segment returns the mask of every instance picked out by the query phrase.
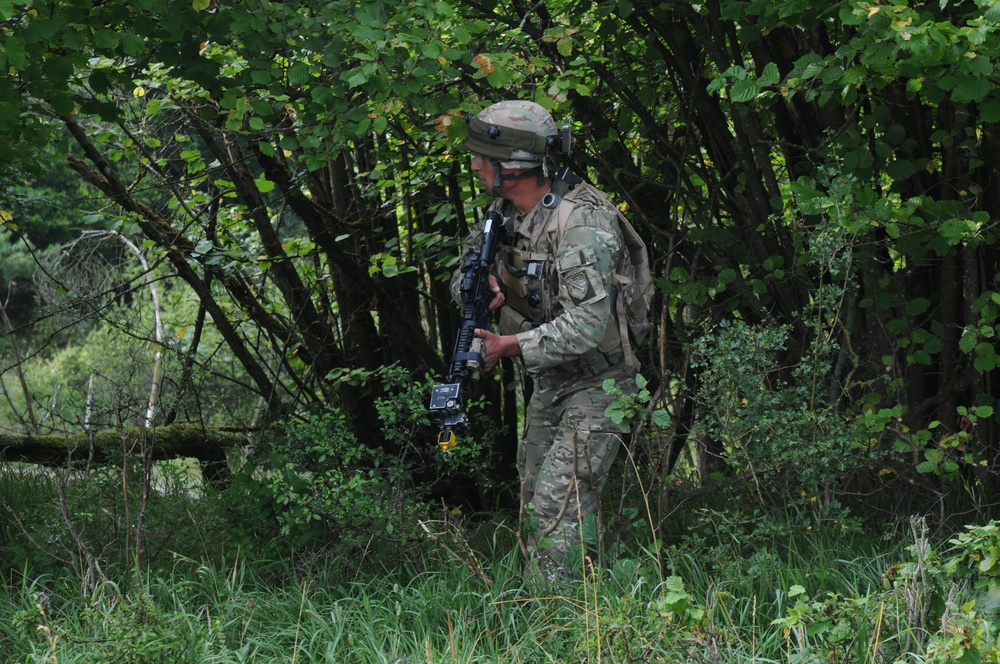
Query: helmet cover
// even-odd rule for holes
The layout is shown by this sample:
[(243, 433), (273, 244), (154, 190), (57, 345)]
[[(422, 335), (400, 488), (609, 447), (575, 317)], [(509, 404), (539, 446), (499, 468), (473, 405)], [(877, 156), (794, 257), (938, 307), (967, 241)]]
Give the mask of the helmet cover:
[(537, 103), (519, 100), (499, 102), (488, 107), (468, 120), (469, 130), (464, 146), (471, 151), (498, 161), (504, 169), (528, 169), (549, 165), (545, 163), (558, 155), (558, 146), (559, 131), (549, 112)]

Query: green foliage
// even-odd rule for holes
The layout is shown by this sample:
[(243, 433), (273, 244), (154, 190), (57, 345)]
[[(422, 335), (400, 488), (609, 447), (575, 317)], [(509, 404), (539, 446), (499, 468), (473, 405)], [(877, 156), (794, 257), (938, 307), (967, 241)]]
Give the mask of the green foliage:
[[(875, 598), (866, 595), (858, 598), (844, 597), (834, 592), (828, 592), (820, 599), (811, 599), (802, 585), (794, 585), (786, 592), (791, 605), (786, 608), (785, 616), (774, 620), (771, 624), (783, 630), (789, 650), (789, 660), (797, 662), (858, 661), (863, 662), (876, 657), (898, 653), (893, 643), (886, 647), (882, 642), (884, 628), (889, 641), (894, 638), (885, 622), (887, 616), (885, 605), (873, 606)], [(889, 616), (894, 618), (899, 613), (890, 609)]]
[[(133, 664), (170, 662), (191, 663), (204, 661), (206, 641), (203, 627), (190, 615), (164, 607), (147, 594), (134, 597), (118, 595), (112, 583), (104, 589), (105, 600), (88, 603), (58, 595), (44, 584), (22, 589), (17, 608), (13, 613), (7, 638), (16, 640), (19, 652), (35, 661), (67, 661), (74, 662), (119, 661)], [(14, 652), (7, 643), (6, 655)]]
[(949, 577), (970, 579), (974, 588), (994, 595), (1000, 591), (1000, 526), (993, 520), (981, 526), (970, 525), (950, 540), (952, 556), (944, 563), (944, 568)]
[[(428, 494), (442, 481), (458, 473), (486, 474), (490, 465), (483, 441), (463, 440), (452, 453), (444, 456), (427, 444), (433, 440), (426, 403), (430, 380), (416, 381), (402, 368), (391, 368), (367, 380), (380, 382), (383, 396), (377, 400), (378, 422), (370, 424), (381, 432), (385, 448), (372, 448), (359, 443), (342, 410), (329, 408), (310, 417), (307, 421), (285, 423), (264, 445), (263, 454), (238, 472), (240, 492), (257, 494), (253, 501), (267, 503), (264, 512), (276, 519), (282, 538), (297, 548), (330, 546), (342, 552), (367, 550), (375, 541), (405, 554), (419, 541), (418, 518), (426, 517)], [(489, 486), (489, 480), (484, 478), (481, 486)]]
[[(853, 360), (849, 376), (857, 381), (841, 394), (856, 394), (858, 384), (869, 391), (863, 397), (883, 410), (903, 405), (899, 417), (912, 429), (934, 429), (929, 458), (917, 459), (921, 471), (957, 480), (959, 466), (977, 465), (986, 445), (964, 415), (950, 408), (945, 417), (926, 404), (969, 365), (985, 377), (997, 368), (990, 284), (968, 270), (997, 241), (989, 205), (974, 199), (991, 188), (982, 176), (981, 136), (991, 134), (1000, 96), (989, 76), (1000, 54), (1000, 40), (991, 3), (872, 4), (799, 2), (789, 5), (723, 2), (721, 16), (735, 22), (734, 31), (752, 53), (720, 66), (708, 86), (737, 125), (746, 122), (748, 139), (757, 129), (787, 128), (782, 106), (823, 121), (805, 160), (789, 152), (771, 152), (769, 162), (787, 167), (787, 182), (776, 169), (777, 186), (768, 190), (772, 208), (783, 211), (777, 251), (767, 240), (770, 226), (759, 219), (747, 238), (762, 235), (767, 252), (755, 251), (751, 260), (738, 244), (740, 222), (732, 223), (733, 231), (707, 230), (704, 239), (725, 247), (766, 306), (780, 305), (795, 279), (840, 283), (847, 294), (833, 333)], [(790, 24), (818, 39), (795, 54), (793, 63), (761, 60), (759, 46), (769, 45), (772, 53), (790, 53), (780, 30)], [(958, 402), (993, 407), (988, 391), (976, 387), (962, 392)], [(816, 30), (818, 21), (839, 25), (840, 37), (828, 42)], [(718, 293), (714, 274), (700, 278), (701, 293)], [(920, 382), (926, 371), (941, 377), (942, 384)], [(798, 311), (793, 305), (781, 322), (793, 324)], [(955, 197), (936, 188), (946, 182), (955, 184)], [(955, 261), (966, 261), (960, 275), (947, 269)], [(952, 319), (964, 330), (957, 339)], [(673, 283), (670, 295), (681, 291), (681, 283)], [(872, 336), (870, 324), (884, 331)]]
[[(903, 529), (877, 536), (876, 529), (857, 519), (816, 519), (807, 526), (793, 513), (782, 516), (706, 510), (690, 527), (683, 544), (667, 549), (667, 563), (690, 584), (709, 584), (719, 601), (726, 604), (725, 619), (716, 623), (714, 636), (730, 638), (728, 648), (747, 638), (746, 621), (733, 623), (733, 616), (745, 615), (747, 598), (752, 597), (755, 620), (771, 614), (767, 631), (753, 633), (758, 655), (799, 662), (858, 661), (911, 659), (920, 662), (967, 661), (998, 661), (998, 617), (994, 592), (989, 589), (990, 550), (996, 546), (996, 529), (992, 522), (984, 526), (969, 526), (951, 542), (950, 556), (938, 555), (923, 532), (909, 547), (899, 536)], [(766, 607), (761, 603), (769, 596), (775, 599)], [(708, 611), (711, 616), (714, 602), (706, 601)]]
[(670, 423), (669, 413), (663, 408), (653, 408), (653, 398), (648, 388), (649, 380), (639, 373), (636, 377), (636, 391), (623, 393), (622, 388), (612, 379), (606, 380), (603, 385), (604, 390), (609, 394), (618, 398), (606, 409), (605, 414), (616, 424), (646, 422), (658, 427), (668, 427)]
[(824, 384), (835, 349), (824, 337), (822, 326), (814, 342), (816, 351), (797, 367), (781, 367), (779, 359), (787, 344), (789, 331), (788, 327), (751, 326), (738, 321), (731, 323), (724, 321), (714, 331), (694, 341), (692, 366), (701, 369), (698, 395), (699, 427), (704, 435), (718, 441), (724, 450), (726, 463), (737, 472), (750, 471), (756, 484), (771, 488), (782, 487), (796, 495), (796, 486), (814, 494), (822, 486), (873, 465), (877, 459), (875, 452), (865, 441), (865, 432), (853, 426), (837, 409), (823, 405), (829, 386)]
[(911, 548), (912, 560), (892, 569), (889, 575), (895, 588), (907, 590), (910, 597), (917, 595), (918, 609), (935, 629), (926, 643), (927, 662), (1000, 662), (1000, 614), (997, 610), (997, 594), (1000, 589), (999, 577), (1000, 536), (996, 523), (991, 521), (983, 525), (969, 525), (949, 541), (949, 550), (941, 553), (920, 540)]
[(944, 664), (956, 662), (963, 664), (995, 663), (1000, 661), (1000, 646), (997, 642), (997, 635), (1000, 626), (994, 617), (990, 620), (980, 611), (976, 611), (976, 601), (970, 601), (958, 606), (949, 604), (947, 613), (942, 619), (942, 628), (929, 643), (925, 661), (929, 664)]
[[(24, 576), (0, 596), (0, 609), (11, 618), (0, 626), (0, 656), (16, 661), (266, 661), (294, 657), (297, 661), (348, 660), (355, 662), (455, 660), (474, 662), (519, 661), (679, 661), (712, 664), (754, 661), (997, 661), (995, 576), (998, 530), (994, 523), (964, 528), (941, 556), (925, 541), (907, 549), (906, 530), (884, 521), (851, 520), (849, 528), (819, 512), (779, 514), (743, 511), (740, 504), (711, 497), (696, 511), (689, 506), (675, 514), (673, 529), (689, 526), (686, 537), (664, 549), (662, 562), (630, 541), (602, 566), (571, 582), (539, 578), (525, 570), (511, 530), (504, 522), (451, 522), (451, 537), (443, 548), (413, 547), (409, 562), (400, 562), (397, 553), (372, 546), (368, 568), (331, 550), (309, 556), (256, 542), (239, 546), (230, 523), (217, 520), (224, 503), (189, 495), (186, 507), (199, 517), (175, 522), (178, 541), (211, 538), (222, 541), (139, 574), (111, 567), (112, 577), (128, 577), (135, 592), (123, 592), (113, 579), (101, 585), (95, 597), (81, 593), (80, 581), (54, 567), (47, 576)], [(459, 542), (473, 554), (481, 576), (455, 558)], [(712, 503), (724, 503), (727, 511), (711, 510)], [(277, 533), (260, 531), (260, 538), (271, 540)], [(259, 558), (265, 549), (279, 558)]]
[(987, 460), (977, 458), (973, 430), (978, 421), (993, 416), (993, 408), (989, 406), (981, 406), (970, 408), (960, 406), (957, 410), (963, 424), (963, 428), (953, 433), (939, 433), (935, 431), (941, 424), (937, 421), (931, 422), (928, 427), (914, 432), (904, 431), (902, 436), (895, 441), (893, 451), (909, 455), (916, 454), (920, 460), (915, 467), (919, 473), (932, 474), (950, 480), (959, 480), (963, 469), (985, 468), (989, 465)]
[[(391, 449), (401, 450), (403, 455), (413, 453), (420, 447), (420, 438), (431, 424), (427, 407), (425, 403), (431, 379), (426, 377), (422, 380), (417, 380), (402, 367), (387, 367), (379, 373), (378, 378), (382, 386), (382, 393), (376, 400), (376, 410), (387, 447)], [(455, 451), (460, 454), (469, 453), (469, 448)]]
[(187, 616), (160, 608), (150, 597), (144, 595), (134, 598), (123, 598), (109, 605), (84, 611), (80, 617), (84, 624), (93, 624), (101, 626), (91, 637), (94, 641), (92, 656), (97, 660), (126, 662), (130, 664), (189, 662), (193, 663), (203, 661), (201, 651), (203, 643)]
[(277, 506), (275, 511), (284, 536), (291, 536), (302, 546), (311, 540), (328, 537), (363, 548), (373, 537), (408, 540), (412, 536), (413, 520), (417, 505), (402, 487), (410, 482), (410, 473), (405, 464), (380, 450), (367, 448), (356, 441), (342, 413), (329, 411), (313, 416), (307, 423), (289, 423), (268, 446), (268, 470), (261, 481)]
[[(144, 466), (137, 448), (125, 454), (121, 450), (110, 453), (109, 465), (70, 471), (43, 469), (29, 465), (6, 467), (0, 475), (0, 494), (6, 507), (1, 516), (0, 564), (5, 569), (35, 574), (71, 572), (81, 578), (89, 579), (87, 591), (93, 592), (104, 570), (109, 571), (135, 563), (137, 554), (142, 564), (154, 568), (167, 563), (168, 552), (196, 555), (206, 552), (207, 533), (191, 533), (192, 511), (200, 509), (195, 498), (201, 491), (201, 479), (197, 469), (179, 461), (157, 463), (151, 470), (151, 488), (144, 515), (143, 504)], [(213, 519), (206, 516), (206, 528)], [(137, 542), (137, 532), (141, 532), (142, 540)]]
[[(224, 373), (304, 410), (329, 401), (344, 383), (325, 383), (334, 367), (371, 372), (379, 362), (399, 362), (420, 374), (437, 361), (447, 299), (437, 289), (453, 264), (456, 245), (481, 198), (461, 171), (454, 148), (466, 129), (461, 119), (496, 98), (528, 97), (574, 121), (576, 169), (616, 191), (662, 263), (663, 337), (682, 341), (644, 350), (668, 355), (646, 365), (685, 375), (665, 401), (706, 400), (685, 390), (715, 380), (678, 349), (727, 318), (785, 332), (793, 341), (768, 353), (779, 368), (758, 399), (713, 415), (724, 448), (788, 450), (781, 463), (834, 463), (855, 438), (834, 411), (863, 401), (877, 411), (899, 403), (909, 428), (959, 432), (962, 415), (933, 412), (933, 396), (958, 390), (960, 404), (995, 407), (983, 386), (1000, 363), (994, 344), (996, 304), (979, 275), (990, 274), (996, 237), (988, 163), (1000, 101), (991, 73), (1000, 56), (995, 10), (987, 2), (871, 5), (803, 0), (789, 4), (724, 0), (717, 6), (549, 2), (546, 15), (451, 2), (273, 3), (265, 8), (237, 2), (218, 12), (211, 2), (101, 5), (82, 19), (74, 4), (53, 0), (41, 8), (8, 1), (1, 14), (0, 152), (26, 168), (40, 145), (53, 145), (41, 162), (68, 152), (66, 128), (84, 155), (71, 163), (117, 205), (93, 204), (94, 214), (53, 221), (52, 239), (70, 222), (122, 229), (188, 282), (211, 313), (234, 357)], [(25, 181), (38, 197), (21, 192), (0, 204), (6, 224), (39, 226), (40, 207), (20, 204), (50, 196), (50, 210), (79, 193), (57, 169)], [(761, 426), (740, 431), (731, 418), (741, 406), (768, 414)], [(813, 458), (805, 451), (832, 427), (840, 441)], [(984, 444), (974, 433), (961, 443), (978, 463)], [(731, 465), (727, 473), (767, 463), (762, 454)], [(681, 407), (670, 411), (678, 431), (693, 428)], [(925, 468), (954, 478), (950, 464)], [(270, 340), (268, 353), (259, 353), (258, 332)], [(806, 397), (812, 411), (796, 409), (792, 399)], [(612, 411), (624, 422), (636, 408)], [(967, 360), (983, 378), (964, 374)], [(758, 433), (766, 445), (746, 445)]]
[[(72, 292), (45, 286), (35, 306), (47, 319), (17, 333), (25, 378), (37, 405), (45, 404), (49, 429), (83, 433), (82, 422), (89, 421), (91, 428), (114, 428), (120, 415), (142, 423), (153, 379), (155, 353), (160, 351), (163, 365), (156, 422), (161, 424), (171, 411), (178, 420), (227, 425), (250, 423), (257, 401), (241, 382), (247, 377), (210, 320), (195, 329), (198, 311), (190, 290), (178, 283), (159, 296), (160, 313), (164, 326), (163, 344), (152, 343), (155, 314), (149, 293), (135, 275), (118, 271), (102, 275), (108, 284), (87, 283), (86, 274), (66, 275), (75, 288)], [(25, 412), (24, 394), (19, 390), (9, 390), (0, 407), (0, 427), (16, 431), (23, 425), (17, 414)], [(203, 403), (209, 396), (226, 404), (226, 408), (206, 408)], [(27, 281), (33, 283), (34, 262), (26, 257)], [(92, 265), (100, 261), (91, 253), (80, 259)], [(122, 277), (116, 293), (110, 282), (115, 275)], [(2, 356), (10, 366), (14, 361), (11, 352), (4, 350)], [(44, 270), (57, 273), (51, 262)], [(199, 371), (184, 370), (188, 362)], [(6, 349), (5, 334), (0, 349)]]
[(0, 228), (0, 265), (3, 269), (0, 273), (0, 283), (6, 288), (13, 282), (30, 283), (35, 266), (29, 250), (17, 240), (15, 235), (9, 230), (5, 228)]
[[(56, 117), (77, 120), (88, 147), (108, 160), (93, 172), (111, 177), (157, 217), (93, 203), (98, 215), (66, 219), (83, 226), (115, 224), (197, 289), (172, 287), (166, 341), (168, 376), (178, 376), (196, 328), (192, 292), (237, 329), (190, 350), (201, 370), (168, 397), (195, 420), (250, 413), (254, 391), (301, 404), (350, 404), (367, 419), (355, 423), (338, 406), (287, 428), (222, 494), (155, 504), (153, 543), (178, 553), (176, 575), (151, 591), (156, 605), (130, 597), (88, 612), (72, 590), (51, 591), (58, 613), (40, 613), (36, 588), (18, 598), (17, 635), (0, 643), (11, 661), (58, 655), (85, 660), (157, 658), (156, 638), (203, 648), (202, 660), (489, 661), (870, 661), (895, 658), (916, 630), (906, 598), (917, 572), (939, 570), (931, 629), (946, 626), (906, 659), (996, 658), (990, 594), (996, 534), (988, 530), (964, 532), (956, 562), (905, 567), (906, 586), (877, 590), (899, 543), (861, 520), (842, 489), (883, 465), (882, 439), (945, 487), (982, 461), (996, 407), (987, 388), (998, 365), (996, 284), (979, 283), (996, 262), (991, 163), (1000, 104), (993, 76), (999, 50), (995, 7), (986, 2), (865, 5), (847, 2), (734, 0), (706, 4), (549, 1), (546, 17), (466, 3), (227, 3), (100, 3), (82, 15), (75, 4), (0, 2), (0, 157), (24, 160), (64, 138)], [(608, 411), (617, 422), (643, 420), (666, 449), (672, 427), (691, 427), (692, 458), (704, 460), (698, 488), (727, 499), (686, 513), (686, 487), (664, 485), (666, 547), (648, 553), (639, 496), (612, 515), (623, 525), (622, 557), (586, 583), (535, 592), (524, 580), (508, 533), (501, 545), (469, 535), (494, 586), (411, 545), (419, 569), (400, 568), (398, 554), (374, 577), (350, 584), (341, 562), (353, 553), (416, 544), (413, 520), (427, 483), (488, 458), (489, 441), (465, 441), (448, 457), (423, 448), (425, 391), (413, 380), (370, 389), (374, 363), (399, 360), (420, 375), (436, 356), (413, 348), (440, 334), (441, 294), (421, 292), (448, 272), (475, 193), (449, 149), (465, 130), (461, 118), (491, 100), (527, 96), (575, 120), (577, 166), (616, 192), (658, 244), (667, 355), (643, 366), (667, 367), (665, 403), (693, 403), (690, 419), (666, 418), (645, 380)], [(140, 408), (145, 372), (116, 371), (121, 364), (145, 367), (143, 343), (125, 360), (109, 351), (126, 337), (102, 332), (38, 360), (29, 377), (41, 403), (59, 394), (63, 422), (79, 421), (87, 373), (116, 378), (100, 397)], [(133, 466), (123, 475), (105, 470), (68, 487), (70, 508), (89, 548), (123, 558), (121, 482), (136, 478)], [(48, 550), (73, 553), (53, 484), (11, 483), (4, 496)], [(24, 544), (12, 514), (3, 522), (11, 569), (58, 573), (63, 568)], [(0, 221), (24, 228), (66, 199), (53, 196), (47, 208), (28, 197), (0, 202)], [(22, 246), (7, 243), (1, 266), (23, 280), (31, 273)], [(260, 579), (232, 554), (240, 548), (267, 559)], [(277, 384), (246, 387), (254, 363), (237, 364), (249, 355)], [(320, 544), (337, 549), (328, 570), (315, 569)], [(149, 328), (116, 318), (133, 337), (148, 338)], [(933, 412), (936, 397), (954, 394), (956, 402)], [(641, 467), (656, 468), (653, 444)], [(55, 646), (35, 626), (50, 625)]]
[[(996, 256), (994, 155), (998, 150), (1000, 32), (997, 8), (989, 1), (894, 4), (722, 0), (717, 4), (549, 1), (542, 12), (495, 11), (490, 3), (180, 3), (98, 3), (83, 14), (74, 2), (0, 2), (0, 160), (43, 172), (39, 145), (64, 153), (67, 127), (87, 158), (72, 162), (114, 194), (88, 205), (95, 214), (54, 213), (85, 195), (65, 181), (65, 166), (0, 193), (0, 232), (28, 229), (33, 248), (65, 239), (68, 227), (114, 227), (145, 242), (159, 279), (182, 275), (191, 288), (171, 287), (166, 347), (168, 373), (166, 400), (194, 420), (251, 419), (256, 393), (275, 400), (273, 412), (317, 412), (316, 403), (338, 404), (309, 423), (288, 425), (266, 456), (236, 475), (226, 497), (211, 496), (191, 509), (219, 538), (187, 537), (187, 545), (215, 553), (239, 545), (278, 559), (307, 540), (357, 550), (371, 538), (394, 546), (414, 542), (413, 516), (426, 484), (468, 465), (487, 478), (489, 441), (464, 441), (453, 455), (426, 454), (422, 388), (403, 381), (384, 391), (365, 383), (381, 362), (398, 361), (418, 376), (436, 361), (447, 298), (439, 291), (478, 197), (451, 148), (464, 132), (463, 116), (498, 98), (529, 97), (574, 120), (576, 167), (616, 192), (650, 237), (661, 278), (664, 356), (642, 366), (666, 367), (664, 403), (692, 405), (664, 414), (645, 381), (608, 411), (617, 422), (644, 420), (657, 437), (636, 464), (656, 475), (658, 455), (683, 431), (698, 486), (741, 504), (755, 495), (753, 511), (717, 505), (692, 515), (677, 513), (675, 486), (662, 483), (613, 515), (640, 542), (640, 499), (660, 498), (666, 527), (680, 530), (665, 550), (680, 582), (658, 586), (660, 565), (614, 565), (615, 585), (572, 590), (527, 606), (509, 558), (493, 571), (503, 592), (464, 588), (460, 572), (423, 586), (374, 581), (346, 603), (341, 580), (286, 585), (288, 593), (235, 589), (193, 619), (216, 660), (354, 657), (351, 661), (455, 659), (736, 661), (925, 658), (995, 659), (995, 630), (988, 593), (971, 604), (962, 585), (992, 579), (994, 534), (968, 533), (953, 569), (916, 562), (904, 575), (910, 585), (877, 594), (884, 558), (852, 546), (865, 528), (847, 495), (870, 481), (893, 449), (897, 467), (923, 472), (949, 502), (960, 482), (985, 489), (997, 408), (989, 389), (1000, 366)], [(75, 331), (71, 349), (27, 344), (32, 392), (68, 427), (83, 419), (86, 375), (106, 377), (99, 416), (113, 418), (112, 402), (141, 411), (150, 343), (136, 343), (125, 359), (111, 352), (126, 336)], [(55, 484), (11, 484), (5, 494), (44, 546), (26, 547), (12, 513), (2, 522), (12, 568), (57, 571), (35, 548), (81, 555), (62, 521)], [(68, 501), (87, 548), (124, 557), (122, 506), (114, 488), (136, 476), (132, 467), (68, 484)], [(933, 621), (918, 627), (904, 598), (918, 572), (937, 570)], [(0, 283), (31, 277), (26, 244), (0, 237)], [(186, 532), (179, 503), (158, 507), (153, 533)], [(113, 318), (125, 335), (147, 340), (146, 309)], [(88, 310), (77, 281), (64, 275), (60, 286), (68, 314)], [(198, 346), (194, 292), (218, 327)], [(251, 600), (279, 605), (282, 624), (258, 625)], [(903, 642), (941, 621), (945, 627), (920, 649)], [(23, 629), (44, 619), (25, 598)], [(898, 638), (879, 640), (878, 625), (901, 625)], [(33, 304), (14, 300), (17, 321), (29, 320)], [(229, 576), (221, 569), (203, 572), (219, 588)], [(139, 657), (125, 648), (91, 659)], [(127, 611), (109, 622), (136, 625)], [(861, 566), (864, 578), (837, 577)]]
[[(563, 661), (595, 662), (600, 661), (709, 661), (709, 657), (689, 659), (693, 650), (706, 647), (709, 624), (708, 610), (692, 595), (692, 590), (681, 577), (671, 576), (658, 583), (652, 569), (641, 561), (629, 558), (617, 561), (600, 581), (587, 580), (601, 587), (601, 597), (591, 600), (580, 622), (588, 628), (579, 635), (554, 634), (550, 642), (544, 644), (544, 652)], [(559, 649), (554, 641), (569, 636), (578, 636), (573, 649)]]
[(966, 326), (958, 343), (959, 349), (965, 354), (972, 357), (974, 368), (981, 373), (987, 373), (1000, 366), (1000, 356), (997, 352), (996, 340), (1000, 331), (1000, 293), (992, 290), (985, 290), (972, 305), (972, 311), (978, 316), (978, 320), (975, 324)]
[(17, 233), (37, 251), (53, 248), (76, 238), (81, 217), (85, 214), (84, 205), (88, 192), (83, 184), (70, 169), (64, 158), (65, 141), (60, 141), (39, 147), (30, 164), (23, 164), (20, 168), (0, 167), (0, 225)]

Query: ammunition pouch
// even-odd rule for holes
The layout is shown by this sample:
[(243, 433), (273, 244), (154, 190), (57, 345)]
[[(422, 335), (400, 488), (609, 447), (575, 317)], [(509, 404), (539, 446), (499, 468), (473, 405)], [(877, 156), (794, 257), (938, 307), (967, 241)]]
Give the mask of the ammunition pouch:
[(550, 255), (529, 252), (505, 246), (501, 251), (498, 273), (505, 290), (506, 304), (514, 309), (524, 317), (537, 325), (550, 320), (552, 316), (551, 289), (548, 282), (551, 278), (552, 262)]
[(498, 329), (499, 335), (515, 335), (535, 328), (538, 324), (534, 323), (515, 309), (509, 306), (505, 306), (500, 309), (499, 316)]

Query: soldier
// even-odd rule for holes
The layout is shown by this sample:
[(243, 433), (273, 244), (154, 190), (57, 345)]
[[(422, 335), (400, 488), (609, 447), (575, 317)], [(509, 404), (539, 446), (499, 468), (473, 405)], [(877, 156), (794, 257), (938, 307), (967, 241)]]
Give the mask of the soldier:
[[(635, 365), (627, 341), (628, 332), (616, 315), (614, 274), (623, 259), (623, 239), (616, 212), (606, 196), (565, 169), (559, 170), (561, 158), (568, 150), (568, 135), (562, 138), (551, 116), (542, 106), (525, 100), (495, 103), (471, 118), (465, 146), (475, 154), (471, 168), (496, 200), (490, 207), (507, 218), (507, 243), (499, 252), (496, 274), (490, 281), (496, 294), (489, 310), (499, 310), (499, 334), (480, 329), (474, 333), (485, 342), (486, 371), (492, 370), (503, 357), (512, 357), (535, 383), (526, 411), (525, 434), (519, 445), (517, 462), (522, 486), (522, 507), (538, 526), (528, 531), (527, 548), (545, 566), (559, 567), (569, 549), (582, 543), (590, 555), (596, 542), (582, 542), (580, 524), (597, 511), (599, 498), (622, 440), (628, 435), (627, 425), (617, 426), (604, 413), (613, 400), (601, 386), (606, 379), (614, 379), (624, 391), (634, 390)], [(474, 229), (465, 247), (479, 246), (482, 226)], [(456, 293), (461, 274), (457, 272), (451, 288)], [(582, 559), (575, 557), (565, 565), (577, 567)]]

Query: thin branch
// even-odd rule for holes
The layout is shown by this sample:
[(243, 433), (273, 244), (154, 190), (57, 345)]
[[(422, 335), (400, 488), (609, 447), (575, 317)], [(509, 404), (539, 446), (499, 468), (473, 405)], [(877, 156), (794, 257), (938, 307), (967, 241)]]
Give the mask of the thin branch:
[[(23, 370), (23, 361), (13, 331), (13, 327), (5, 309), (3, 300), (0, 300), (0, 312), (15, 359), (14, 369), (22, 390), (24, 396), (26, 409), (30, 423), (30, 433), (39, 433), (39, 425), (34, 412), (32, 403), (33, 399), (27, 384)], [(9, 284), (8, 294), (13, 283)]]

